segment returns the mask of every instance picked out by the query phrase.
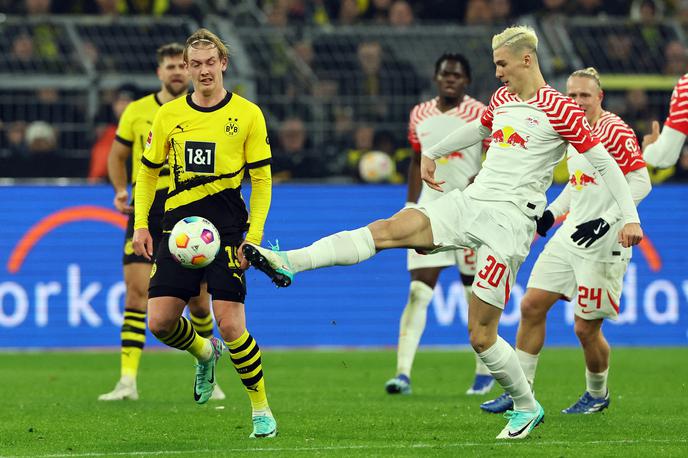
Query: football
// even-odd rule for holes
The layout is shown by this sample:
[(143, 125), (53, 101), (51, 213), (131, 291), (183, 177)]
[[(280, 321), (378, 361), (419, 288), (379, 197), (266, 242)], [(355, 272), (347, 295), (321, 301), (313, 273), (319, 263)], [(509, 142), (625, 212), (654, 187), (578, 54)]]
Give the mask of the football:
[(182, 266), (193, 269), (205, 267), (213, 261), (219, 250), (221, 242), (219, 232), (211, 222), (204, 218), (197, 216), (191, 216), (182, 219), (176, 223), (171, 232), (168, 243), (169, 250), (175, 260), (179, 262)]
[(393, 160), (389, 155), (381, 151), (369, 151), (362, 155), (358, 165), (359, 170), (359, 174), (362, 180), (369, 183), (378, 183), (388, 181), (394, 173), (396, 168)]

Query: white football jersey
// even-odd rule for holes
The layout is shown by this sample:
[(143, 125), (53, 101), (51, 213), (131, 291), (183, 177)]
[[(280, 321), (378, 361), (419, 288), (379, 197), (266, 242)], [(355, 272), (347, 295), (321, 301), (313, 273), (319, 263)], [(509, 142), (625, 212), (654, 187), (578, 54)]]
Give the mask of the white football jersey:
[[(417, 104), (410, 112), (408, 139), (415, 152), (419, 154), (444, 138), (450, 133), (469, 122), (479, 119), (486, 107), (480, 102), (466, 95), (459, 106), (453, 108), (443, 113), (439, 110), (438, 105), (439, 97)], [(437, 179), (446, 181), (444, 188), (446, 192), (456, 189), (463, 190), (480, 169), (482, 152), (482, 143), (478, 143), (464, 150), (453, 152), (437, 161), (436, 175)], [(438, 192), (431, 189), (423, 182), (422, 194)]]
[(545, 208), (546, 202), (545, 192), (551, 184), (554, 167), (563, 157), (569, 143), (581, 154), (600, 142), (594, 136), (581, 108), (570, 98), (547, 85), (540, 88), (532, 99), (523, 101), (517, 95), (509, 93), (506, 87), (499, 88), (493, 95), (490, 102), (481, 119), (481, 124), (491, 130), (491, 142), (481, 169), (474, 182), (465, 190), (473, 199), (491, 201), (511, 201), (528, 216), (533, 217), (541, 215)]
[[(567, 165), (570, 179), (567, 185), (571, 194), (569, 213), (561, 227), (551, 239), (557, 239), (578, 256), (601, 261), (611, 261), (631, 258), (632, 248), (624, 248), (618, 242), (618, 234), (623, 226), (623, 221), (616, 222), (602, 239), (596, 241), (589, 247), (579, 246), (570, 237), (576, 230), (576, 226), (582, 223), (600, 218), (613, 206), (618, 206), (606, 188), (600, 175), (583, 156), (570, 146), (567, 152)], [(646, 166), (634, 131), (617, 115), (604, 111), (594, 126), (593, 133), (602, 143), (615, 160), (624, 174), (637, 170)]]

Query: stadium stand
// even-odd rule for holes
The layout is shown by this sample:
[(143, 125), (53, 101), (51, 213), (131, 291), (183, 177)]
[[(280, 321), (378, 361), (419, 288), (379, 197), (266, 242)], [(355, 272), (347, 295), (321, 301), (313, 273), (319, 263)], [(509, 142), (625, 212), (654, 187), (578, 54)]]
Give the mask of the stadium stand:
[(675, 19), (686, 15), (680, 6), (674, 11), (652, 2), (581, 2), (570, 1), (526, 2), (468, 0), (452, 2), (442, 0), (391, 2), (388, 10), (385, 2), (207, 0), (194, 2), (171, 0), (143, 2), (114, 2), (117, 7), (97, 9), (89, 2), (75, 0), (56, 2), (0, 2), (0, 10), (10, 14), (0, 20), (0, 126), (0, 157), (16, 165), (3, 167), (1, 175), (12, 177), (36, 175), (38, 171), (22, 171), (29, 150), (24, 131), (35, 121), (47, 122), (54, 131), (57, 143), (51, 153), (70, 164), (45, 170), (48, 175), (85, 177), (91, 150), (108, 118), (113, 91), (125, 84), (133, 85), (140, 95), (157, 87), (152, 56), (157, 45), (182, 40), (201, 24), (215, 29), (231, 45), (232, 61), (228, 79), (232, 89), (256, 101), (265, 111), (277, 155), (293, 147), (281, 144), (290, 126), (304, 125), (306, 137), (296, 156), (280, 158), (281, 167), (301, 170), (284, 175), (293, 179), (348, 177), (351, 173), (349, 152), (372, 148), (373, 135), (390, 139), (392, 152), (406, 148), (405, 132), (409, 109), (419, 100), (432, 94), (430, 78), (435, 57), (444, 51), (462, 51), (474, 64), (471, 94), (484, 101), (496, 87), (489, 38), (505, 24), (517, 20), (535, 26), (541, 39), (540, 55), (547, 79), (561, 90), (570, 71), (590, 64), (601, 70), (608, 108), (626, 118), (640, 136), (648, 131), (651, 121), (666, 116), (669, 93), (678, 76), (687, 70), (685, 26)]

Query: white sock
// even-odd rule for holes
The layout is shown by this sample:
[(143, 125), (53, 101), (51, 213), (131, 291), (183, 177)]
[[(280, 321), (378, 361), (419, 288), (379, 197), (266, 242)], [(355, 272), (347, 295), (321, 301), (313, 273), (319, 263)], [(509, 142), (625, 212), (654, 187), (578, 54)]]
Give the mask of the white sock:
[(535, 411), (537, 407), (536, 402), (514, 350), (501, 336), (497, 336), (497, 340), (493, 346), (478, 355), (488, 368), (495, 379), (502, 387), (514, 399), (514, 410), (525, 411)]
[(518, 348), (515, 350), (520, 364), (523, 370), (527, 380), (532, 389), (537, 368), (539, 354), (534, 355), (523, 351)]
[(475, 374), (478, 375), (491, 375), (490, 371), (480, 358), (476, 352), (475, 357)]
[(408, 301), (402, 314), (400, 322), (397, 362), (397, 374), (404, 374), (410, 377), (413, 361), (422, 335), (426, 324), (427, 313), (427, 309), (433, 295), (433, 289), (426, 284), (420, 281), (412, 281), (410, 285)]
[(590, 372), (586, 367), (586, 388), (592, 397), (597, 398), (602, 398), (606, 396), (607, 392), (607, 387), (608, 369), (600, 373), (596, 373)]
[(294, 273), (324, 267), (339, 265), (350, 265), (362, 262), (373, 256), (376, 252), (373, 238), (370, 231), (366, 226), (352, 231), (344, 231), (325, 237), (302, 249), (292, 250), (286, 252), (290, 264)]

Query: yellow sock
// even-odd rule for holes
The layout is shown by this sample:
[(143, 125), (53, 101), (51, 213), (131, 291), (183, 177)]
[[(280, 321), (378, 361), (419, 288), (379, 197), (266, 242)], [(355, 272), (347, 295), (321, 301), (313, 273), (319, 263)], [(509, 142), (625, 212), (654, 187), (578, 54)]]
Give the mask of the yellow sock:
[(142, 352), (145, 342), (146, 320), (146, 311), (143, 312), (131, 309), (125, 309), (124, 314), (124, 320), (121, 329), (121, 376), (136, 379)]
[(192, 324), (194, 329), (201, 337), (208, 338), (213, 335), (213, 327), (214, 327), (212, 315), (210, 313), (204, 317), (197, 316), (191, 313), (190, 315)]
[(256, 342), (246, 329), (243, 334), (237, 339), (231, 342), (226, 342), (233, 365), (238, 373), (250, 399), (254, 413), (262, 411), (269, 411), (268, 401), (266, 393), (261, 360), (261, 352)]
[(179, 321), (175, 329), (170, 335), (159, 339), (168, 346), (182, 350), (187, 351), (199, 360), (207, 360), (212, 354), (212, 345), (209, 340), (197, 334), (194, 329), (189, 320), (184, 317), (180, 317)]

